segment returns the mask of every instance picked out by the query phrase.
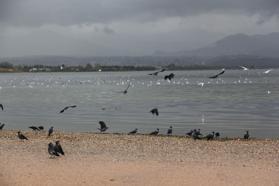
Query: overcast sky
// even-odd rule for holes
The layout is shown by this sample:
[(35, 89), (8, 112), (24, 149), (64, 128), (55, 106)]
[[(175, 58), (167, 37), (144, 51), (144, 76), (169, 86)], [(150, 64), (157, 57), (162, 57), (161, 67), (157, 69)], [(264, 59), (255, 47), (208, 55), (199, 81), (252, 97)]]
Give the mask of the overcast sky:
[(0, 57), (39, 55), (95, 56), (124, 55), (132, 56), (149, 55), (156, 51), (181, 51), (194, 49), (211, 43), (225, 36), (236, 33), (257, 34), (265, 34), (273, 32), (279, 32), (279, 0), (0, 0)]

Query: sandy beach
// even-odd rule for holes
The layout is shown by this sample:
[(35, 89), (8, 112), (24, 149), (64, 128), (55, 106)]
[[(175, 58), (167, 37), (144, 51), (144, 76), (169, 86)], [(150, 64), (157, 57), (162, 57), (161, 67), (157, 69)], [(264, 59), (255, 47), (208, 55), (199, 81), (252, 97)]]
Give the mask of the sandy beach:
[[(203, 140), (195, 141), (190, 138), (182, 137), (114, 134), (78, 133), (55, 132), (54, 135), (48, 138), (45, 132), (22, 131), (30, 139), (24, 142), (19, 140), (16, 135), (16, 131), (5, 131), (0, 131), (0, 156), (1, 160), (0, 183), (1, 186), (40, 185), (204, 185), (208, 184), (215, 185), (279, 185), (279, 140), (241, 140), (237, 139), (229, 140), (219, 140), (209, 141)], [(47, 151), (47, 144), (56, 140), (60, 140), (66, 155), (62, 157), (51, 159)]]

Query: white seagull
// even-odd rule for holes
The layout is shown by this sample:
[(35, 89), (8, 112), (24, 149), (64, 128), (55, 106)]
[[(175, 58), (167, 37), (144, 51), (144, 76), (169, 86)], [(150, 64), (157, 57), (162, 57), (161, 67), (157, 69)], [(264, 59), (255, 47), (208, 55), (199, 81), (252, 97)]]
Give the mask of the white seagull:
[(264, 70), (264, 74), (267, 74), (271, 72), (272, 70), (273, 69), (269, 69), (265, 71)]
[(250, 70), (246, 67), (242, 66), (240, 66), (243, 70), (244, 71)]

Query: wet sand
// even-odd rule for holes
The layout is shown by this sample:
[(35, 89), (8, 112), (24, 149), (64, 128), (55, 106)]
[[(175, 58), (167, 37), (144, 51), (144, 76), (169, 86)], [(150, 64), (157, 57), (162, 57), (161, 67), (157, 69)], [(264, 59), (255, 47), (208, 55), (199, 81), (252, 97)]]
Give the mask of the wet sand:
[[(22, 131), (30, 140), (22, 142), (16, 136), (16, 131), (5, 131), (0, 131), (0, 156), (1, 160), (0, 169), (0, 186), (27, 185), (130, 185), (204, 185), (208, 184), (215, 185), (279, 185), (279, 140), (240, 140), (236, 139), (232, 140), (219, 140), (209, 141), (203, 140), (197, 141), (184, 137), (153, 136), (141, 135), (109, 134), (79, 133), (74, 133), (56, 132), (50, 138), (46, 137), (46, 132), (42, 132)], [(51, 159), (47, 151), (47, 144), (56, 140), (60, 140), (66, 155), (62, 157)]]

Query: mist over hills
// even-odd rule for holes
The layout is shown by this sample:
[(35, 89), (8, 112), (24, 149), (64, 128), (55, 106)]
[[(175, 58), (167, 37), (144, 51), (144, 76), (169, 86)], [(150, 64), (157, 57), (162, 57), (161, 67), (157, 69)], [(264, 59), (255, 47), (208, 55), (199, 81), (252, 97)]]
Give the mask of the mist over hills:
[(61, 65), (59, 64), (72, 65), (98, 64), (107, 65), (138, 65), (136, 66), (144, 65), (159, 66), (172, 64), (184, 66), (193, 65), (216, 66), (233, 67), (241, 65), (258, 68), (271, 67), (279, 67), (279, 32), (277, 33), (272, 33), (265, 35), (250, 35), (240, 34), (230, 35), (208, 46), (189, 51), (181, 51), (170, 53), (161, 51), (149, 56), (137, 56), (133, 57), (129, 56), (111, 56), (93, 57), (59, 56), (32, 56), (22, 57), (0, 58), (0, 61), (7, 61), (16, 65), (33, 65), (37, 64), (50, 65)]

